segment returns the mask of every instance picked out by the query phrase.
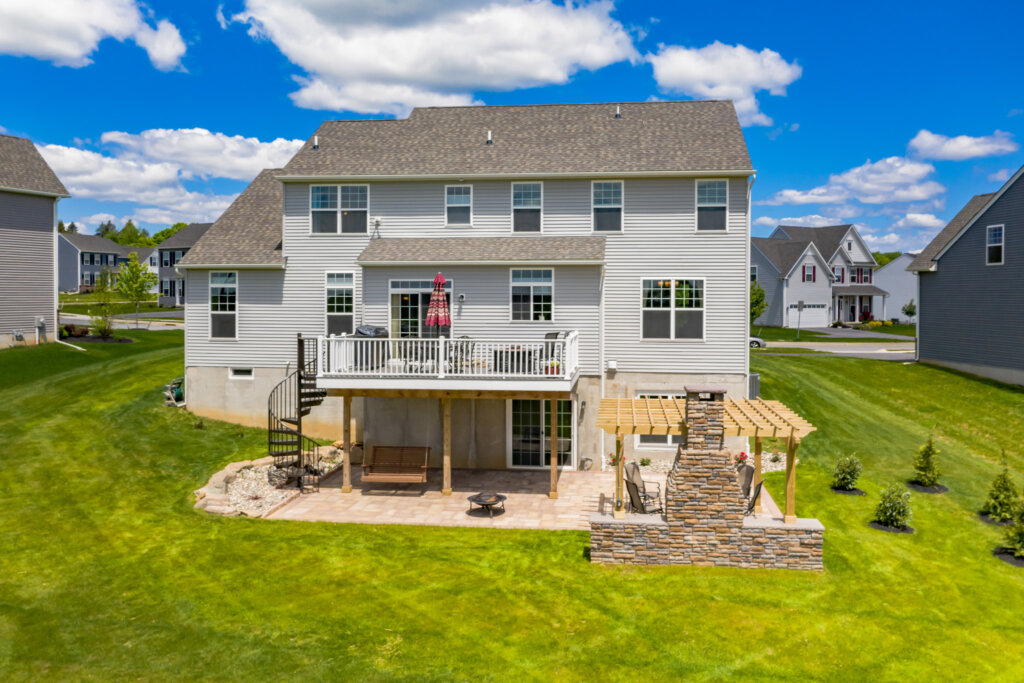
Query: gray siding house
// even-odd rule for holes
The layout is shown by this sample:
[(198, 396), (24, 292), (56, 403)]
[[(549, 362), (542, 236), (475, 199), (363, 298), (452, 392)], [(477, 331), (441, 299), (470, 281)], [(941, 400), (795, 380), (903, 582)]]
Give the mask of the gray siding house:
[(192, 223), (170, 236), (155, 248), (155, 262), (157, 270), (159, 294), (158, 305), (164, 307), (179, 307), (184, 304), (185, 296), (185, 279), (178, 271), (177, 264), (210, 227), (211, 223)]
[(1024, 170), (1023, 166), (996, 192), (974, 196), (908, 267), (918, 278), (918, 360), (1024, 386), (1024, 256)]
[(95, 235), (76, 233), (60, 233), (58, 237), (58, 285), (61, 292), (87, 292), (93, 289), (105, 268), (113, 277), (112, 282), (116, 282), (116, 274), (121, 264), (128, 260), (130, 253), (135, 252), (141, 262), (147, 263), (152, 248), (141, 248), (120, 245), (107, 238)]
[(29, 343), (52, 341), (56, 336), (56, 308), (57, 302), (56, 249), (57, 201), (70, 195), (30, 140), (0, 134), (0, 243), (4, 246), (0, 251), (0, 349), (19, 342), (19, 337)]
[[(886, 319), (898, 319), (902, 322), (914, 322), (902, 312), (903, 307), (912, 300), (917, 304), (917, 281), (915, 275), (907, 269), (916, 257), (916, 253), (904, 253), (876, 270), (874, 276), (874, 283), (889, 294), (886, 300)], [(875, 310), (881, 310), (882, 302), (880, 297), (875, 300)]]
[(755, 325), (797, 327), (825, 327), (834, 321), (849, 322), (886, 317), (888, 292), (874, 284), (874, 274), (877, 264), (869, 248), (852, 224), (822, 227), (778, 226), (768, 238), (752, 238), (751, 280), (757, 280), (766, 293), (767, 310), (755, 321)]
[[(509, 468), (544, 467), (551, 410), (557, 411), (558, 465), (599, 467), (615, 443), (595, 426), (600, 397), (680, 396), (687, 385), (717, 386), (740, 398), (747, 392), (750, 160), (732, 102), (705, 101), (415, 109), (406, 120), (327, 121), (284, 168), (263, 171), (177, 265), (185, 275), (187, 405), (198, 414), (260, 426), (267, 425), (268, 394), (296, 365), (296, 334), (317, 340), (317, 385), (330, 395), (302, 421), (304, 432), (339, 439), (348, 400), (356, 440), (373, 445), (431, 445), (434, 466), (444, 450), (440, 415), (451, 413), (454, 467)], [(442, 272), (453, 318), (450, 328), (430, 330), (424, 321), (433, 281)], [(674, 455), (673, 441), (662, 434), (630, 438), (627, 453)], [(382, 327), (386, 342), (351, 335), (360, 326)]]

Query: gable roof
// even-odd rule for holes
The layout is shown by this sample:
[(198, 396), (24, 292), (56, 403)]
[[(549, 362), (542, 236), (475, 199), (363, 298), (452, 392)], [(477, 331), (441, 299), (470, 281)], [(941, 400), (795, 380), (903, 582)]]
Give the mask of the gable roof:
[(822, 264), (823, 270), (830, 280), (833, 276), (827, 262), (813, 242), (781, 239), (777, 238), (751, 238), (753, 246), (759, 249), (779, 272), (782, 278), (787, 279), (803, 255), (810, 250)]
[(58, 197), (69, 197), (67, 190), (33, 144), (29, 139), (0, 134), (0, 189)]
[(448, 265), (455, 263), (554, 263), (563, 262), (600, 264), (604, 262), (605, 240), (604, 236), (566, 237), (539, 236), (518, 236), (514, 237), (406, 238), (372, 238), (357, 259), (358, 263), (365, 265), (425, 264)]
[(157, 246), (158, 249), (171, 249), (190, 248), (202, 237), (213, 223), (191, 223), (166, 239)]
[[(70, 243), (81, 251), (123, 254), (128, 254), (124, 251), (125, 247), (107, 238), (91, 234), (75, 233), (58, 233)], [(134, 251), (139, 248), (129, 248)]]
[(982, 210), (997, 193), (986, 193), (973, 196), (967, 203), (915, 258), (906, 269), (912, 271), (923, 271), (930, 270), (935, 264), (935, 260), (938, 256)]
[(831, 226), (813, 227), (780, 225), (777, 229), (782, 231), (792, 239), (800, 241), (813, 241), (820, 252), (828, 261), (841, 248), (843, 240), (852, 228), (857, 235), (857, 232), (851, 224), (843, 224)]
[[(286, 166), (281, 178), (387, 176), (473, 176), (642, 173), (731, 172), (746, 174), (754, 172), (732, 101), (679, 101), (663, 102), (449, 107), (415, 108), (406, 120), (349, 120), (324, 122)], [(493, 143), (486, 144), (489, 130)], [(614, 118), (618, 106), (622, 117)]]
[(285, 264), (281, 251), (281, 240), (283, 201), (283, 185), (274, 178), (281, 173), (281, 169), (268, 169), (262, 171), (225, 211), (204, 233), (177, 265), (184, 267), (239, 265), (281, 267)]

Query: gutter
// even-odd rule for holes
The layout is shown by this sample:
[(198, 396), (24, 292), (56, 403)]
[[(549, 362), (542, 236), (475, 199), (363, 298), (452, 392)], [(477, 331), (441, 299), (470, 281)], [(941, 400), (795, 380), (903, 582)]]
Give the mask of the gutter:
[(275, 264), (219, 264), (187, 264), (183, 265), (177, 264), (174, 267), (176, 272), (180, 273), (181, 270), (194, 269), (202, 269), (206, 270), (211, 269), (285, 269), (285, 263)]
[(512, 260), (508, 259), (488, 260), (443, 261), (439, 260), (423, 261), (361, 261), (357, 259), (356, 264), (365, 267), (414, 266), (445, 266), (449, 267), (485, 265), (513, 265), (536, 266), (584, 265), (601, 266), (605, 264), (605, 260), (585, 260), (581, 259), (571, 260), (555, 260), (551, 259), (539, 260)]
[(275, 179), (285, 183), (310, 183), (344, 181), (376, 181), (430, 180), (430, 179), (463, 181), (468, 180), (541, 179), (549, 178), (568, 179), (612, 178), (610, 179), (651, 177), (655, 178), (722, 177), (748, 177), (756, 172), (752, 169), (734, 169), (730, 170), (662, 171), (601, 172), (531, 173), (434, 173), (412, 174), (358, 174), (338, 175), (334, 174), (312, 175), (275, 175)]
[(14, 193), (26, 194), (30, 195), (48, 197), (57, 199), (64, 198), (70, 198), (72, 195), (65, 193), (57, 193), (38, 191), (12, 187), (0, 186), (0, 191)]

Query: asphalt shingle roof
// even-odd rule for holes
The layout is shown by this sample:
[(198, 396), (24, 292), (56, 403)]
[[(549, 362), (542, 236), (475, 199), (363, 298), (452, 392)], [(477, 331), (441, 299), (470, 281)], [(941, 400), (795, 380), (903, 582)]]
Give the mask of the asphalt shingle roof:
[(920, 271), (929, 270), (934, 264), (934, 259), (978, 213), (996, 193), (986, 193), (974, 196), (968, 202), (916, 257), (907, 268), (908, 271)]
[(5, 188), (65, 197), (70, 196), (65, 187), (29, 139), (0, 134), (0, 188)]
[[(446, 175), (565, 174), (724, 171), (752, 172), (752, 166), (732, 101), (681, 101), (665, 102), (416, 108), (405, 120), (325, 121), (316, 132), (320, 148), (314, 149), (312, 136), (284, 168), (283, 176)], [(621, 118), (615, 118), (616, 105), (620, 107)], [(488, 130), (494, 143), (486, 144)]]
[(175, 249), (190, 248), (203, 236), (213, 223), (193, 223), (188, 225), (166, 239), (157, 246), (158, 249)]
[(756, 238), (751, 238), (753, 243), (778, 270), (781, 276), (786, 276), (790, 271), (811, 242), (807, 240), (800, 240), (773, 238)]
[(285, 263), (281, 252), (283, 197), (283, 185), (274, 178), (281, 173), (282, 169), (268, 169), (261, 172), (216, 221), (212, 224), (178, 264), (186, 267), (202, 265), (266, 265), (281, 266)]
[(126, 249), (133, 251), (138, 251), (138, 248), (132, 247), (125, 247), (112, 241), (108, 238), (90, 234), (74, 233), (62, 233), (60, 234), (81, 251), (107, 253), (114, 253), (127, 255)]
[(833, 286), (832, 291), (834, 295), (849, 296), (853, 295), (866, 296), (888, 296), (888, 292), (874, 285), (868, 284), (853, 284), (855, 285), (837, 286)]
[(601, 263), (604, 259), (605, 237), (599, 236), (571, 237), (520, 236), (514, 237), (396, 238), (371, 239), (356, 261), (363, 265), (405, 263), (443, 264), (491, 262), (555, 262), (564, 261)]
[(819, 227), (791, 226), (781, 225), (777, 227), (782, 230), (794, 241), (803, 242), (813, 242), (820, 253), (826, 260), (830, 259), (840, 247), (842, 240), (852, 226), (850, 224)]

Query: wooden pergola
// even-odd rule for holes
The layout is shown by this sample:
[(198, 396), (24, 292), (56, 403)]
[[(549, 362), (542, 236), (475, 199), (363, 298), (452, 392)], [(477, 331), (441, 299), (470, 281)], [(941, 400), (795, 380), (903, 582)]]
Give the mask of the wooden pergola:
[[(739, 399), (725, 398), (724, 403), (724, 436), (752, 437), (754, 441), (754, 487), (761, 481), (762, 438), (783, 438), (787, 442), (785, 523), (796, 522), (795, 505), (795, 474), (796, 452), (802, 438), (817, 429), (781, 402), (758, 399)], [(601, 429), (616, 436), (616, 516), (624, 516), (622, 489), (622, 437), (627, 434), (650, 435), (686, 435), (686, 400), (678, 398), (630, 399), (603, 398), (599, 406), (597, 424)], [(755, 512), (762, 512), (760, 495), (755, 504)]]

